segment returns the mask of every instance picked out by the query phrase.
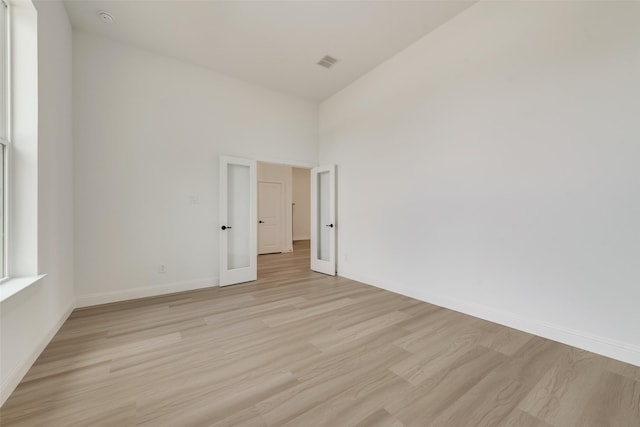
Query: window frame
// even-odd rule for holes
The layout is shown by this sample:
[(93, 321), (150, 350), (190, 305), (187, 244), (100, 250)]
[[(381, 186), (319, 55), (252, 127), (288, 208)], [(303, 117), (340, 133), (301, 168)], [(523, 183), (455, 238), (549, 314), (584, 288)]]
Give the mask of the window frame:
[(9, 279), (10, 275), (8, 257), (9, 203), (9, 195), (10, 191), (9, 178), (12, 133), (11, 118), (11, 24), (11, 8), (9, 2), (0, 0), (0, 19), (3, 23), (0, 27), (0, 64), (2, 77), (0, 83), (2, 87), (0, 98), (0, 123), (4, 129), (4, 135), (0, 133), (0, 148), (2, 152), (2, 173), (0, 177), (2, 183), (0, 202), (2, 221), (0, 221), (0, 242), (2, 253), (0, 260), (0, 283)]

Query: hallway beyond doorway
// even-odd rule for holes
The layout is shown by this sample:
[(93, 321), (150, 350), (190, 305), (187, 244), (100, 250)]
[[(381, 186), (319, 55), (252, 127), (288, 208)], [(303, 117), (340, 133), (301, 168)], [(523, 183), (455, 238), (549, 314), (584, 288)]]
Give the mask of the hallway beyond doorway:
[(280, 278), (288, 275), (292, 273), (299, 273), (305, 271), (310, 271), (310, 240), (293, 241), (293, 252), (289, 252), (273, 254), (258, 255), (258, 262), (257, 266), (259, 279)]

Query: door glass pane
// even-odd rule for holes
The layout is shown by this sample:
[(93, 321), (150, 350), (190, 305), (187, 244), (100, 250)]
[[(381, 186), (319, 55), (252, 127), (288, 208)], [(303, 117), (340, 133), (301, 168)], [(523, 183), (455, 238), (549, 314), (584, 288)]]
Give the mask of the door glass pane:
[(228, 269), (248, 268), (250, 263), (250, 166), (229, 164), (228, 169), (228, 222), (226, 225), (231, 228), (226, 230), (228, 246)]
[(331, 229), (325, 225), (330, 224), (329, 205), (330, 176), (328, 171), (318, 173), (317, 205), (318, 211), (318, 225), (317, 253), (318, 259), (325, 261), (329, 261), (329, 242)]

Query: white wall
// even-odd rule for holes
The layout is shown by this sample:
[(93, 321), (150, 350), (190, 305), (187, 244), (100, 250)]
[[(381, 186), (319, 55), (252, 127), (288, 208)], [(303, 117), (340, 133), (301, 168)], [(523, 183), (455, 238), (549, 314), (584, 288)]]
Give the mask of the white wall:
[[(71, 119), (72, 115), (71, 79), (72, 73), (71, 65), (72, 55), (71, 28), (63, 6), (59, 1), (36, 1), (38, 30), (37, 47), (38, 108), (37, 175), (37, 249), (38, 273), (48, 275), (30, 287), (2, 302), (0, 313), (1, 332), (0, 337), (0, 404), (8, 397), (73, 308), (73, 207)], [(14, 16), (19, 19), (24, 18), (26, 1), (20, 3), (21, 12), (14, 8)]]
[(9, 159), (8, 175), (8, 224), (7, 243), (8, 247), (7, 272), (11, 277), (25, 277), (37, 275), (38, 269), (38, 94), (39, 90), (38, 79), (38, 49), (37, 12), (32, 0), (18, 0), (11, 3), (10, 20), (11, 89), (10, 94), (11, 114), (11, 147), (6, 151)]
[(292, 200), (294, 204), (293, 209), (293, 240), (306, 240), (310, 239), (310, 170), (301, 168), (292, 168)]
[[(317, 107), (311, 103), (255, 86), (211, 71), (95, 36), (74, 31), (74, 140), (76, 243), (76, 290), (80, 306), (217, 284), (218, 274), (218, 157), (223, 154), (292, 164), (316, 162)], [(158, 274), (159, 264), (166, 264), (166, 274)], [(197, 198), (197, 204), (191, 204), (192, 196)]]
[(340, 274), (635, 363), (640, 364), (640, 93), (640, 2), (480, 2), (320, 105), (320, 162), (338, 164), (339, 270)]

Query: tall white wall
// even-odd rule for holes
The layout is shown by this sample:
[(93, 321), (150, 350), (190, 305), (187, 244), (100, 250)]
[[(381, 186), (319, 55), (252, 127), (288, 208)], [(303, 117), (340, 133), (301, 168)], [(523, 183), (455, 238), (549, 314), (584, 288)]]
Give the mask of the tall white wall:
[[(37, 200), (37, 272), (48, 276), (1, 303), (0, 311), (0, 404), (8, 397), (71, 311), (74, 304), (73, 265), (73, 195), (72, 172), (72, 37), (71, 28), (62, 3), (58, 1), (36, 1), (37, 13), (37, 75), (38, 83)], [(26, 2), (20, 2), (19, 8), (14, 9), (16, 19), (23, 19)]]
[[(317, 161), (317, 108), (314, 104), (262, 88), (176, 60), (81, 32), (74, 32), (74, 125), (76, 290), (80, 306), (217, 284), (218, 274), (218, 159), (221, 154), (292, 164), (309, 163)], [(159, 264), (166, 264), (166, 274), (159, 274)]]
[(306, 240), (310, 239), (310, 170), (301, 168), (293, 168), (292, 173), (293, 181), (292, 194), (294, 206), (293, 207), (293, 240)]
[(480, 2), (326, 101), (320, 106), (320, 162), (338, 164), (338, 245), (340, 274), (628, 361), (640, 364), (640, 29), (640, 2)]

